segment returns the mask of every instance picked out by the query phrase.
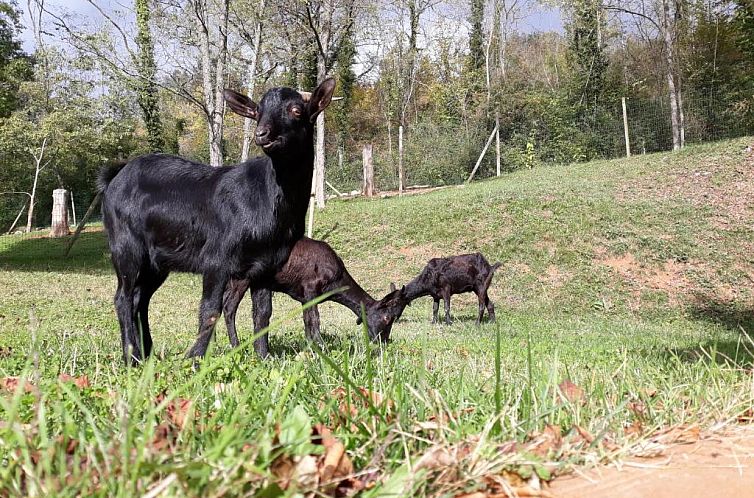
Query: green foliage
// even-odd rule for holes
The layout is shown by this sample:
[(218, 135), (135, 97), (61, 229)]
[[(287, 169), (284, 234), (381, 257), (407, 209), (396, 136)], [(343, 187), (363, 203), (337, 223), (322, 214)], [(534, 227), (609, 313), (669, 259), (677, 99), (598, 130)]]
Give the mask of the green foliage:
[(485, 4), (484, 0), (470, 0), (470, 20), (471, 30), (469, 36), (469, 67), (471, 71), (479, 71), (483, 70), (485, 61), (484, 52), (484, 34), (483, 30), (484, 12), (484, 8)]
[(30, 80), (33, 76), (32, 59), (27, 55), (23, 53), (19, 37), (22, 27), (20, 23), (21, 14), (15, 1), (0, 1), (0, 117), (6, 117), (19, 106), (18, 91), (22, 82)]
[(157, 152), (163, 151), (165, 144), (158, 100), (158, 93), (156, 83), (156, 64), (154, 56), (154, 48), (150, 31), (150, 13), (149, 0), (136, 0), (136, 22), (138, 30), (136, 41), (138, 52), (136, 65), (139, 77), (134, 83), (138, 102), (143, 114), (144, 121), (147, 129), (149, 145), (151, 150)]

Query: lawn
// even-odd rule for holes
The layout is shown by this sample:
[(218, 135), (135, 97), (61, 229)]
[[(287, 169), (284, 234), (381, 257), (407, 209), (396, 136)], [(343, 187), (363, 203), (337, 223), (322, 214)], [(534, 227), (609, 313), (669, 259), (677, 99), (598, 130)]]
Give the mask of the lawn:
[(752, 343), (746, 333), (754, 330), (754, 161), (749, 138), (691, 147), (680, 152), (521, 171), (498, 178), (400, 198), (334, 201), (315, 215), (315, 237), (331, 243), (357, 281), (376, 297), (387, 293), (390, 282), (407, 283), (431, 257), (477, 251), (503, 264), (490, 288), (499, 321), (475, 327), (476, 302), (473, 294), (453, 298), (453, 325), (430, 325), (431, 300), (414, 301), (394, 327), (390, 345), (370, 345), (349, 310), (330, 303), (321, 306), (325, 347), (321, 350), (305, 342), (299, 304), (276, 295), (271, 337), (272, 359), (260, 362), (251, 349), (251, 306), (247, 297), (237, 317), (243, 345), (232, 351), (221, 324), (207, 357), (195, 372), (183, 355), (195, 338), (201, 283), (196, 276), (174, 274), (154, 297), (150, 310), (156, 355), (141, 368), (127, 369), (121, 364), (118, 326), (112, 303), (115, 284), (102, 231), (85, 232), (68, 259), (61, 255), (66, 241), (8, 236), (0, 239), (0, 496), (365, 496), (498, 496), (515, 491), (546, 495), (546, 481), (573, 468), (622, 458), (662, 431), (707, 431), (750, 418), (753, 398)]

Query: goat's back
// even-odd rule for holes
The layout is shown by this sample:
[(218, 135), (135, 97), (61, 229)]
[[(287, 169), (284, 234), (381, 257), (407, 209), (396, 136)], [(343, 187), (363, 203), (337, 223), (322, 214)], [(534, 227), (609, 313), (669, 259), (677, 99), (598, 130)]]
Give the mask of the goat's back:
[(171, 155), (151, 154), (133, 159), (110, 180), (103, 192), (103, 214), (110, 238), (112, 251), (116, 252), (121, 244), (136, 244), (143, 256), (148, 256), (152, 266), (158, 269), (197, 272), (223, 268), (233, 273), (241, 273), (249, 264), (274, 265), (287, 256), (287, 250), (278, 251), (279, 246), (293, 243), (293, 221), (284, 216), (285, 210), (275, 209), (275, 203), (285, 202), (278, 186), (270, 180), (271, 163), (268, 158), (257, 158), (241, 165), (216, 168)]

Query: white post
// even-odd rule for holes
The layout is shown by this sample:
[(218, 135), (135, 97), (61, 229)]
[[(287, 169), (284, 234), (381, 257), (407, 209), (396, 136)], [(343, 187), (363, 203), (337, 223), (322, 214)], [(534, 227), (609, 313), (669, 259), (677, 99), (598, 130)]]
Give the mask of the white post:
[(308, 209), (307, 232), (307, 237), (311, 238), (313, 231), (313, 220), (314, 214), (315, 194), (317, 175), (317, 169), (315, 164), (315, 166), (312, 180), (312, 184)]
[(479, 156), (477, 161), (470, 175), (466, 181), (467, 184), (472, 180), (478, 169), (491, 143), (497, 132), (497, 126), (490, 135), (482, 151)]
[(67, 211), (67, 190), (63, 189), (55, 189), (53, 193), (52, 224), (51, 233), (51, 237), (60, 237), (69, 235), (69, 229)]
[(71, 208), (73, 221), (74, 226), (77, 225), (77, 219), (75, 207), (74, 198), (72, 191), (70, 193)]
[(627, 116), (626, 99), (624, 96), (622, 99), (623, 122), (624, 126), (624, 132), (626, 152), (626, 157), (630, 158), (631, 156), (630, 142)]
[(403, 126), (401, 125), (399, 126), (398, 149), (398, 167), (399, 195), (403, 195), (402, 194), (405, 188), (405, 175), (403, 163)]
[(495, 121), (496, 135), (495, 133), (496, 141), (496, 176), (501, 176), (501, 161), (500, 142), (500, 138), (499, 113), (500, 112), (496, 111), (495, 116)]
[(372, 144), (365, 144), (363, 148), (363, 194), (368, 197), (372, 197), (374, 193), (373, 177), (374, 173), (372, 155)]

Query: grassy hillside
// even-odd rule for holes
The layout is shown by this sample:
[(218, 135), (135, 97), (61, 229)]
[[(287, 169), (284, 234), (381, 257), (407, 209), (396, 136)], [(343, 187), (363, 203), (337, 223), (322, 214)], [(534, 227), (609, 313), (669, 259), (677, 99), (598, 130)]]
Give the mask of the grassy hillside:
[[(754, 160), (749, 139), (692, 147), (681, 152), (526, 171), (470, 185), (400, 198), (336, 201), (315, 216), (315, 237), (327, 240), (342, 257), (354, 277), (371, 293), (382, 296), (391, 281), (405, 283), (418, 273), (430, 257), (476, 251), (503, 263), (490, 291), (498, 310), (498, 324), (474, 327), (475, 299), (472, 295), (453, 298), (453, 326), (429, 325), (430, 301), (417, 300), (393, 329), (393, 342), (381, 351), (371, 351), (349, 311), (328, 303), (321, 308), (327, 347), (324, 352), (311, 349), (303, 337), (299, 307), (286, 297), (276, 297), (271, 361), (259, 362), (248, 343), (231, 352), (222, 328), (198, 374), (181, 357), (194, 339), (200, 282), (196, 276), (174, 274), (156, 295), (150, 311), (158, 360), (128, 372), (120, 366), (119, 337), (112, 300), (115, 284), (102, 232), (86, 233), (69, 259), (61, 257), (63, 241), (6, 237), (0, 239), (0, 377), (29, 377), (35, 388), (0, 388), (0, 448), (11, 462), (0, 471), (0, 495), (98, 492), (103, 495), (133, 496), (164, 484), (167, 495), (250, 494), (265, 489), (270, 497), (315, 489), (332, 494), (322, 477), (302, 478), (299, 466), (317, 459), (317, 444), (308, 443), (312, 424), (324, 423), (347, 448), (357, 476), (344, 487), (370, 486), (361, 496), (411, 495), (449, 496), (479, 488), (495, 491), (490, 476), (533, 487), (532, 472), (545, 479), (576, 464), (614, 458), (634, 450), (639, 441), (663, 427), (730, 423), (751, 407), (751, 342), (744, 333), (754, 326), (754, 200)], [(250, 305), (245, 301), (238, 319), (241, 336), (250, 338)], [(446, 450), (453, 456), (445, 464), (455, 472), (438, 472), (430, 460)], [(61, 373), (88, 377), (89, 386), (78, 388), (58, 378)], [(537, 445), (556, 429), (565, 437), (561, 442)], [(363, 397), (358, 388), (380, 395)]]

